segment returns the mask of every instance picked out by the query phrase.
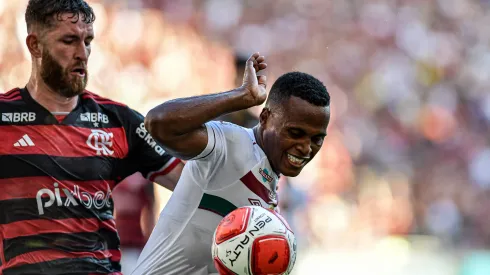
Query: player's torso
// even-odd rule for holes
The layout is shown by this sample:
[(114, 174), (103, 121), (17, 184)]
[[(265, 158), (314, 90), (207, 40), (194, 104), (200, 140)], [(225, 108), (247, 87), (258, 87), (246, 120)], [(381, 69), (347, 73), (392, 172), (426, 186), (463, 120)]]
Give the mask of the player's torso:
[(211, 257), (211, 247), (214, 231), (218, 224), (225, 215), (238, 207), (249, 205), (260, 205), (264, 207), (271, 207), (277, 204), (275, 188), (277, 180), (264, 153), (256, 143), (252, 133), (246, 129), (236, 126), (227, 129), (226, 140), (228, 149), (219, 160), (214, 159), (203, 162), (191, 161), (186, 164), (178, 184), (171, 197), (161, 214), (158, 222), (140, 257), (138, 266), (133, 274), (204, 275), (211, 273), (216, 273)]
[[(106, 195), (114, 185), (116, 180), (114, 172), (123, 159), (128, 153), (128, 143), (123, 124), (116, 112), (92, 102), (86, 102), (67, 115), (60, 123), (55, 117), (42, 108), (37, 108), (22, 101), (14, 102), (0, 102), (0, 130), (2, 141), (0, 145), (0, 178), (1, 186), (4, 191), (2, 196), (10, 196), (14, 198), (30, 197), (35, 198), (37, 193), (57, 193), (56, 188), (60, 189), (60, 197), (66, 197), (65, 191), (60, 188), (67, 188), (70, 193), (85, 192), (86, 201), (89, 194), (96, 204), (101, 191)], [(45, 198), (50, 196), (41, 195), (41, 201)]]
[[(230, 212), (239, 207), (249, 205), (255, 205), (267, 208), (275, 208), (277, 205), (277, 197), (276, 190), (277, 180), (271, 172), (272, 170), (266, 157), (259, 160), (254, 160), (255, 164), (250, 170), (236, 174), (237, 180), (230, 185), (220, 189), (214, 190), (209, 190), (205, 191), (200, 201), (197, 214), (192, 218), (203, 220), (197, 222), (200, 224), (205, 224), (209, 223), (213, 230), (219, 221)], [(213, 220), (208, 217), (215, 217)], [(209, 215), (210, 212), (215, 215)]]
[[(236, 170), (232, 171), (222, 171), (222, 173), (232, 173), (232, 175), (228, 175), (224, 178), (235, 178), (234, 182), (226, 187), (215, 190), (208, 190), (203, 193), (196, 210), (190, 221), (189, 225), (184, 229), (185, 235), (181, 236), (187, 241), (184, 241), (183, 252), (190, 264), (202, 265), (205, 262), (210, 272), (216, 272), (211, 255), (211, 247), (213, 235), (216, 228), (221, 219), (236, 208), (248, 205), (256, 205), (268, 208), (275, 208), (277, 205), (276, 189), (277, 179), (272, 173), (272, 169), (263, 152), (257, 152), (247, 159), (242, 159), (243, 171)], [(257, 150), (251, 147), (250, 150)]]
[[(111, 192), (117, 180), (113, 172), (128, 153), (127, 137), (118, 113), (93, 101), (86, 100), (60, 122), (46, 110), (28, 99), (19, 98), (20, 93), (12, 93), (13, 96), (0, 98), (0, 180), (0, 225), (4, 234), (2, 234), (3, 245), (0, 249), (5, 274), (25, 257), (38, 258), (41, 262), (51, 260), (45, 257), (52, 250), (69, 251), (73, 248), (83, 254), (85, 244), (74, 245), (77, 240), (87, 240), (87, 245), (94, 244), (100, 249), (118, 249), (118, 238), (112, 214), (113, 210)], [(110, 254), (103, 252), (93, 252), (102, 258)], [(117, 243), (108, 245), (104, 239), (114, 239)], [(72, 232), (84, 232), (80, 234), (59, 235)]]

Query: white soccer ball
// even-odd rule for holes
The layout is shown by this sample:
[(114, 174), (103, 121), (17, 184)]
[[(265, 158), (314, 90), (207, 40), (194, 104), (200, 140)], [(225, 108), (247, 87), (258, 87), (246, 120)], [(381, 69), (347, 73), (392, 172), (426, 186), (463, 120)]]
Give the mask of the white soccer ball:
[(213, 239), (212, 254), (216, 268), (221, 275), (251, 275), (274, 274), (289, 274), (293, 268), (296, 258), (296, 240), (294, 234), (287, 223), (282, 216), (275, 211), (258, 206), (246, 206), (234, 210), (222, 219), (215, 231)]

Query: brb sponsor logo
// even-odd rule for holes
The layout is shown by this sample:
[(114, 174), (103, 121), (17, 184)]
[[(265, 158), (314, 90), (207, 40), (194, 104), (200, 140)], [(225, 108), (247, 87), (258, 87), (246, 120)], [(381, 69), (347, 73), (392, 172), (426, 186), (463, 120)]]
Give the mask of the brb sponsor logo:
[(93, 123), (94, 128), (95, 127), (99, 127), (99, 123), (101, 123), (105, 124), (109, 123), (109, 119), (107, 115), (99, 112), (88, 112), (84, 113), (81, 113), (79, 119), (83, 122), (88, 122)]
[(108, 133), (102, 130), (95, 129), (97, 130), (92, 129), (91, 132), (92, 132), (89, 136), (86, 142), (87, 145), (91, 148), (95, 150), (97, 155), (101, 155), (108, 156), (112, 155), (115, 151), (111, 150), (113, 145), (113, 133)]
[[(40, 189), (37, 193), (36, 198), (39, 215), (44, 215), (44, 210), (52, 206), (56, 203), (57, 206), (65, 206), (65, 207), (82, 205), (88, 208), (92, 208), (101, 209), (104, 207), (111, 207), (110, 198), (111, 194), (111, 190), (109, 189), (105, 192), (100, 190), (96, 192), (93, 196), (89, 193), (85, 192), (81, 192), (78, 185), (75, 185), (72, 190), (65, 188), (60, 189), (58, 183), (54, 183), (54, 191), (50, 189), (46, 188)], [(63, 199), (61, 196), (61, 191), (66, 195)]]
[(164, 149), (156, 143), (156, 142), (147, 131), (145, 128), (144, 123), (141, 123), (139, 127), (136, 130), (136, 134), (142, 139), (147, 142), (148, 145), (155, 150), (155, 152), (161, 156), (165, 153)]
[(105, 123), (105, 124), (109, 123), (109, 119), (107, 115), (102, 113), (96, 112), (98, 113), (87, 112), (85, 113), (81, 113), (80, 116), (80, 120), (85, 122), (98, 123)]
[(32, 122), (36, 120), (36, 113), (32, 112), (15, 112), (13, 113), (2, 113), (1, 118), (3, 122), (15, 122), (13, 123), (20, 122)]

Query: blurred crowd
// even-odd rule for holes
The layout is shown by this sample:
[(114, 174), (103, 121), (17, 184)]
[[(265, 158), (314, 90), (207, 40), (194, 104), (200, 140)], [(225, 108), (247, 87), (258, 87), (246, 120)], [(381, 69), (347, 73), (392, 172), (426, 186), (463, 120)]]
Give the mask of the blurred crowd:
[[(143, 113), (162, 101), (178, 97), (222, 91), (236, 86), (237, 67), (234, 61), (256, 51), (267, 56), (269, 88), (278, 75), (295, 70), (311, 73), (325, 83), (331, 95), (332, 117), (327, 138), (320, 153), (298, 178), (283, 178), (279, 190), (283, 212), (297, 233), (304, 260), (310, 267), (322, 264), (315, 257), (337, 251), (331, 263), (341, 258), (347, 262), (362, 257), (352, 251), (381, 251), (391, 263), (406, 264), (411, 250), (456, 251), (446, 258), (448, 264), (458, 262), (458, 274), (478, 274), (482, 270), (490, 273), (490, 256), (484, 253), (468, 258), (466, 252), (490, 249), (490, 219), (486, 213), (490, 207), (490, 34), (490, 1), (486, 0), (247, 0), (178, 0), (142, 0), (114, 1), (91, 0), (96, 12), (96, 40), (89, 65), (89, 90), (126, 103)], [(26, 32), (23, 19), (25, 1), (0, 0), (0, 91), (26, 84), (31, 64), (24, 43)], [(256, 119), (260, 107), (227, 118), (245, 125)], [(433, 269), (409, 274), (456, 274), (454, 270)], [(162, 208), (168, 195), (159, 190), (156, 194)], [(405, 274), (377, 270), (377, 274)], [(351, 251), (345, 259), (339, 251)], [(366, 269), (354, 274), (371, 274)], [(439, 257), (433, 264), (442, 263)]]

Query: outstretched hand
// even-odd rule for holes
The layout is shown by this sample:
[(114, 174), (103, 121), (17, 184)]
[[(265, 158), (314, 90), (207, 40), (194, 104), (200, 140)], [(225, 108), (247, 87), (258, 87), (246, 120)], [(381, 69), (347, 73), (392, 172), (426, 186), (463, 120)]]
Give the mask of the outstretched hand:
[(243, 81), (242, 88), (246, 89), (250, 95), (254, 103), (253, 105), (259, 105), (263, 103), (267, 98), (266, 89), (266, 76), (263, 75), (257, 76), (257, 73), (267, 68), (267, 64), (265, 62), (265, 57), (260, 55), (259, 53), (254, 53), (247, 61)]

